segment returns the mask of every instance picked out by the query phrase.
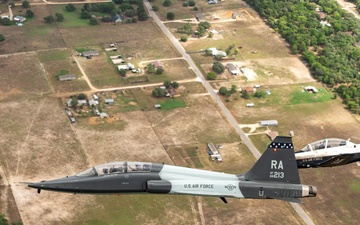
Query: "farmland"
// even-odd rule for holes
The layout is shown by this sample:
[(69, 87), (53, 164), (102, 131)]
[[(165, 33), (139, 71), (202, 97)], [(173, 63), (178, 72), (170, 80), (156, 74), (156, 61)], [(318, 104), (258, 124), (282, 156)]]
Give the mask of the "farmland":
[[(288, 202), (275, 200), (228, 199), (229, 203), (225, 205), (219, 198), (157, 195), (76, 195), (43, 191), (40, 195), (26, 186), (23, 182), (47, 180), (76, 174), (98, 164), (114, 161), (134, 161), (155, 162), (236, 174), (245, 173), (255, 163), (255, 159), (204, 86), (196, 80), (194, 71), (152, 20), (128, 24), (102, 23), (98, 26), (91, 26), (74, 13), (65, 12), (62, 5), (39, 5), (31, 7), (37, 17), (26, 22), (23, 27), (13, 26), (1, 26), (1, 32), (11, 37), (0, 43), (0, 185), (0, 213), (5, 213), (11, 222), (22, 220), (24, 224), (247, 224), (305, 224)], [(229, 61), (254, 72), (255, 77), (233, 76), (227, 70), (210, 83), (214, 89), (236, 85), (237, 89), (251, 87), (261, 83), (259, 90), (272, 92), (263, 98), (242, 99), (238, 90), (236, 95), (221, 98), (239, 125), (256, 124), (259, 120), (276, 119), (279, 123), (279, 127), (257, 128), (253, 133), (249, 127), (243, 128), (259, 151), (263, 151), (270, 140), (265, 133), (268, 129), (278, 131), (280, 135), (289, 135), (290, 130), (295, 132), (294, 140), (295, 149), (300, 149), (308, 143), (327, 137), (350, 138), (353, 143), (360, 143), (359, 128), (360, 117), (349, 113), (327, 88), (312, 79), (307, 68), (296, 55), (291, 55), (287, 44), (262, 21), (253, 10), (242, 3), (231, 0), (213, 5), (198, 1), (199, 12), (204, 12), (215, 30), (220, 32), (212, 38), (191, 38), (182, 45), (205, 75), (210, 71), (214, 59), (210, 56), (205, 56), (204, 49), (214, 47), (224, 50), (233, 44), (238, 51)], [(360, 209), (357, 203), (360, 199), (358, 165), (354, 164), (341, 167), (300, 170), (301, 183), (316, 185), (319, 191), (317, 198), (304, 199), (302, 206), (315, 224), (356, 224)], [(70, 108), (76, 119), (76, 123), (71, 124), (64, 110), (69, 99), (82, 93), (90, 100), (95, 93), (100, 99), (98, 108), (109, 115), (104, 119), (94, 114), (92, 106)], [(175, 12), (177, 19), (194, 19), (195, 11), (178, 1), (167, 9), (158, 0), (150, 4), (159, 6), (158, 16), (165, 22), (167, 10)], [(153, 90), (166, 80), (179, 81), (174, 98), (156, 98), (151, 95)], [(121, 55), (124, 60), (132, 63), (143, 71), (139, 74), (128, 71), (126, 77), (121, 77), (116, 67), (110, 60), (111, 55)], [(206, 146), (208, 142), (223, 145), (222, 153), (223, 163), (217, 163), (209, 159)], [(145, 66), (156, 60), (161, 61), (165, 69), (162, 74), (146, 74)], [(66, 20), (62, 23), (45, 24), (43, 17), (57, 12), (63, 12)], [(166, 25), (175, 37), (181, 37), (176, 28), (187, 23), (182, 21), (167, 21)], [(76, 53), (95, 49), (99, 54), (88, 59)], [(76, 80), (59, 82), (59, 75), (76, 74)], [(315, 94), (304, 91), (304, 85), (317, 87), (319, 92)], [(231, 14), (237, 6), (241, 16), (232, 21)], [(110, 43), (117, 43), (117, 51), (105, 52)], [(114, 98), (114, 104), (105, 104), (104, 99)], [(154, 104), (161, 104), (161, 109), (155, 109)], [(214, 15), (219, 16), (219, 21), (212, 20)], [(254, 103), (254, 107), (245, 107), (250, 102)], [(135, 83), (137, 79), (143, 82)]]

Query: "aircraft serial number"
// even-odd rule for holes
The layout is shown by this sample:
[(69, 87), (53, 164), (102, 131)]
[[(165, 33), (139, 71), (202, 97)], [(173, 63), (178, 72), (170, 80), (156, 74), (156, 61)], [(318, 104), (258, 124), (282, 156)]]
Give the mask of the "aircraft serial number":
[(214, 188), (214, 184), (184, 184), (184, 188), (205, 188), (212, 189)]
[(284, 172), (282, 172), (270, 171), (270, 178), (284, 178), (285, 175)]

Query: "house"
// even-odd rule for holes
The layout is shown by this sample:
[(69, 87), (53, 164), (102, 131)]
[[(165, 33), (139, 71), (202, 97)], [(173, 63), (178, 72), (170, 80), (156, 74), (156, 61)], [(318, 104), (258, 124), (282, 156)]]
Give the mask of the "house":
[(80, 54), (85, 57), (98, 56), (99, 54), (99, 52), (94, 50), (89, 50), (91, 51), (86, 51), (82, 53)]
[(113, 104), (114, 103), (114, 99), (110, 98), (112, 99), (105, 99), (105, 104)]
[(129, 69), (130, 70), (135, 69), (135, 66), (133, 64), (129, 63), (127, 63), (127, 65)]
[(94, 100), (99, 100), (99, 98), (96, 94), (92, 94)]
[(86, 105), (87, 104), (87, 100), (78, 100), (78, 105)]
[(21, 22), (21, 23), (27, 20), (26, 19), (26, 18), (22, 16), (16, 16), (12, 19), (16, 22)]
[(232, 63), (227, 63), (226, 66), (230, 74), (231, 73), (233, 75), (239, 75), (240, 73), (239, 68), (238, 70), (237, 66)]
[[(84, 105), (88, 104), (87, 103), (87, 101), (85, 100), (77, 100), (78, 103), (77, 106)], [(73, 106), (71, 105), (72, 99), (71, 99), (66, 102), (66, 103), (68, 107), (69, 107)]]
[(155, 61), (152, 63), (152, 66), (153, 64), (156, 69), (161, 68), (163, 68), (163, 63), (162, 65), (161, 61), (157, 61), (159, 60)]
[(197, 13), (195, 16), (196, 19), (200, 22), (205, 21), (205, 17), (203, 13)]
[(248, 94), (252, 94), (256, 92), (256, 88), (252, 87), (244, 87), (246, 88), (242, 89), (242, 91), (246, 91)]
[(263, 120), (259, 122), (261, 126), (278, 126), (278, 121), (276, 120)]
[(95, 106), (99, 105), (99, 102), (93, 99), (90, 99), (89, 102), (89, 106)]
[(76, 75), (72, 74), (67, 74), (69, 75), (63, 75), (59, 76), (59, 80), (61, 81), (65, 81), (74, 80), (77, 78)]
[(124, 70), (129, 70), (129, 66), (127, 65), (119, 65), (118, 68), (119, 71), (123, 69)]

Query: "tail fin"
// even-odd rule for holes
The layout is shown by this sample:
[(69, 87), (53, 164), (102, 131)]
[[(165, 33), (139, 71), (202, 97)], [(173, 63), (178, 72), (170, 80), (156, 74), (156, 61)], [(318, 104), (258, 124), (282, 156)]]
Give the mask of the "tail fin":
[(278, 136), (273, 140), (264, 153), (258, 160), (255, 164), (248, 172), (244, 174), (246, 180), (270, 181), (287, 183), (300, 184), (300, 180), (298, 170), (294, 153), (293, 143), (291, 137)]

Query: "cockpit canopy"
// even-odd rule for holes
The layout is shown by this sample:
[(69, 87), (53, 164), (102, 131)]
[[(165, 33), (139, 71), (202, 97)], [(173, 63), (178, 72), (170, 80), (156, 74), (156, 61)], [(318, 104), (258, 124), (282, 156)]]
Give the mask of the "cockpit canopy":
[(307, 145), (302, 149), (301, 148), (301, 152), (309, 151), (313, 151), (322, 149), (326, 149), (341, 146), (345, 146), (352, 143), (347, 140), (335, 138), (331, 138), (327, 139), (324, 139), (311, 143)]
[(100, 176), (114, 174), (128, 173), (145, 172), (152, 172), (152, 170), (153, 164), (148, 162), (111, 162), (109, 163), (101, 164), (93, 167), (89, 169), (77, 174), (76, 176)]

